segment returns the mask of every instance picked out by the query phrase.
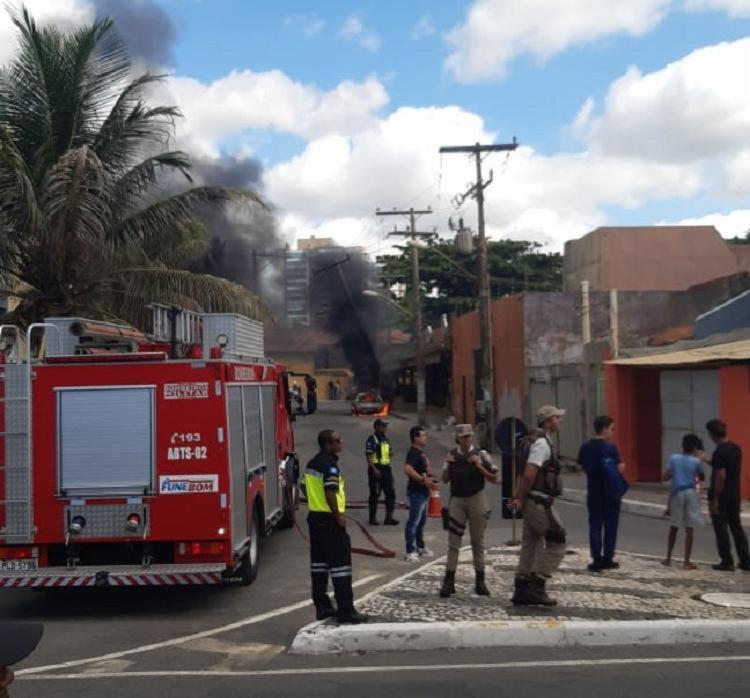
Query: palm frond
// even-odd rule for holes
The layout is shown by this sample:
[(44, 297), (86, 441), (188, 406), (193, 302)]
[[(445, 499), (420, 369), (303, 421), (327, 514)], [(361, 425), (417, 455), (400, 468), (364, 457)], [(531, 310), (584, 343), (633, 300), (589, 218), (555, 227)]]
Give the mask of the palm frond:
[(185, 153), (178, 151), (157, 154), (148, 158), (132, 167), (116, 181), (114, 192), (114, 203), (120, 209), (133, 209), (136, 202), (145, 194), (154, 190), (162, 176), (167, 173), (176, 171), (189, 182), (193, 182), (189, 172), (190, 166), (190, 159)]
[(123, 315), (132, 320), (144, 317), (148, 305), (155, 302), (193, 307), (204, 312), (218, 312), (237, 313), (268, 323), (274, 322), (271, 313), (261, 300), (240, 285), (221, 278), (205, 274), (197, 274), (184, 270), (177, 270), (160, 267), (121, 268), (112, 274), (112, 278), (122, 284), (123, 300), (121, 308)]
[(111, 223), (111, 186), (108, 175), (93, 150), (86, 145), (66, 152), (49, 172), (46, 183), (43, 207), (45, 217), (48, 222), (48, 234), (43, 242), (51, 256), (60, 266), (70, 262), (83, 265), (90, 263), (92, 256), (101, 257)]
[(269, 208), (256, 192), (209, 186), (191, 188), (186, 191), (155, 202), (127, 216), (114, 227), (112, 234), (117, 243), (128, 240), (142, 240), (154, 231), (186, 226), (193, 220), (195, 209), (201, 205), (217, 205), (232, 201), (261, 205), (265, 209)]
[(0, 231), (0, 243), (5, 263), (30, 241), (44, 225), (44, 217), (38, 202), (36, 193), (27, 164), (7, 128), (0, 126)]

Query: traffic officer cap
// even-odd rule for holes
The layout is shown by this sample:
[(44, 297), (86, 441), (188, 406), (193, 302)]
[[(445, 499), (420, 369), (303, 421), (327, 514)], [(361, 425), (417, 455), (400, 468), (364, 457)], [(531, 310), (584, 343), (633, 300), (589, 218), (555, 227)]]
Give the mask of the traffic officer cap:
[(43, 634), (43, 625), (39, 623), (8, 621), (0, 621), (0, 667), (13, 665), (25, 658), (36, 648)]
[(382, 419), (379, 418), (374, 421), (373, 428), (383, 427), (387, 427), (389, 423), (386, 421)]

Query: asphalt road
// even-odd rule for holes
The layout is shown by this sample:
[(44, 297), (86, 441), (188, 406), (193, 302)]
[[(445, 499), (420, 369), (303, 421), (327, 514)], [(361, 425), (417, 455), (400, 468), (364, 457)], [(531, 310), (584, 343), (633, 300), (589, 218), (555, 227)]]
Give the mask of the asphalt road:
[[(735, 695), (745, 691), (750, 674), (750, 647), (611, 648), (567, 650), (531, 649), (492, 651), (408, 653), (316, 658), (292, 657), (285, 650), (299, 628), (313, 619), (308, 600), (308, 561), (305, 541), (294, 530), (277, 532), (261, 543), (261, 573), (250, 588), (174, 588), (44, 591), (0, 590), (0, 617), (44, 621), (46, 634), (37, 652), (18, 669), (55, 665), (71, 662), (70, 666), (20, 677), (13, 690), (16, 696), (165, 696), (292, 696), (343, 695), (355, 689), (360, 696), (380, 695), (396, 688), (410, 696), (544, 694), (554, 690), (559, 698), (599, 691), (615, 696), (642, 693), (662, 696)], [(350, 417), (344, 403), (322, 403), (316, 415), (299, 419), (296, 430), (298, 450), (304, 460), (312, 456), (318, 429), (335, 427), (344, 437), (342, 460), (350, 500), (366, 500), (366, 470), (362, 450), (371, 422)], [(394, 561), (358, 556), (354, 562), (359, 595), (410, 570), (402, 559), (404, 514), (400, 526), (375, 528), (377, 539), (400, 554)], [(621, 520), (620, 548), (655, 556), (663, 554), (668, 523), (625, 514)], [(560, 506), (573, 545), (586, 545), (585, 509), (574, 505)], [(397, 464), (407, 449), (409, 421), (392, 418), (391, 433)], [(489, 526), (488, 545), (510, 539), (510, 523), (501, 519), (497, 505)], [(713, 562), (715, 554), (709, 529), (697, 531), (694, 559)], [(446, 540), (437, 520), (428, 522), (427, 543), (438, 555), (445, 551)], [(439, 464), (450, 440), (444, 436), (428, 445), (428, 455)], [(397, 493), (403, 498), (405, 477), (397, 466)], [(366, 509), (352, 511), (363, 523), (367, 519)], [(548, 660), (576, 662), (571, 665), (547, 665)], [(366, 545), (353, 531), (354, 544)], [(446, 670), (447, 664), (464, 666)]]

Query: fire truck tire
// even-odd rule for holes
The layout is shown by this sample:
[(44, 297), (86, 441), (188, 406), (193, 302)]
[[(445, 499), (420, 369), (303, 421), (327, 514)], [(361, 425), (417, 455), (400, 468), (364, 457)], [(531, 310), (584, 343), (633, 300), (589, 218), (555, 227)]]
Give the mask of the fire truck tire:
[(254, 517), (253, 524), (250, 531), (248, 549), (244, 556), (238, 572), (240, 577), (239, 585), (244, 586), (248, 586), (254, 582), (257, 577), (259, 568), (259, 554), (260, 532), (260, 526), (256, 509)]
[(282, 516), (277, 525), (277, 529), (288, 529), (294, 526), (296, 515), (296, 511), (299, 505), (299, 488), (295, 485), (289, 489), (285, 497), (285, 507)]

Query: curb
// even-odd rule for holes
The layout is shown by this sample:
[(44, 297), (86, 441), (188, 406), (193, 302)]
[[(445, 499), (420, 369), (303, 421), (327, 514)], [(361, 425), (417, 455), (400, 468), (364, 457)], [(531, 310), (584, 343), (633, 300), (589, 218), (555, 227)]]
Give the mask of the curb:
[(355, 626), (334, 626), (316, 622), (302, 628), (296, 636), (289, 650), (291, 654), (310, 655), (355, 652), (493, 648), (498, 647), (540, 646), (553, 647), (633, 645), (655, 645), (750, 642), (750, 621), (704, 620), (602, 621), (564, 621), (537, 619), (531, 621), (492, 621), (413, 623), (377, 623)]
[[(665, 498), (663, 503), (646, 502), (646, 501), (623, 498), (621, 502), (620, 513), (628, 513), (668, 521), (669, 519), (663, 516), (666, 506), (666, 491)], [(586, 505), (587, 500), (587, 494), (586, 490), (571, 488), (565, 488), (559, 499), (564, 501)], [(750, 513), (741, 513), (741, 519), (744, 526), (750, 526)], [(702, 508), (700, 514), (708, 519), (709, 515), (707, 511)]]

